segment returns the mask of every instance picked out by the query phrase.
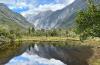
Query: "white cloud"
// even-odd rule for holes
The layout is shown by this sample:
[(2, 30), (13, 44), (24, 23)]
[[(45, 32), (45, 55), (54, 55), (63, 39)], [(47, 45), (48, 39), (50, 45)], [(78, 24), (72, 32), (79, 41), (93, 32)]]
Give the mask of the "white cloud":
[(11, 4), (14, 3), (15, 5), (15, 0), (0, 0), (0, 4), (1, 3), (9, 4), (7, 3)]
[(31, 5), (28, 11), (20, 13), (24, 16), (26, 16), (31, 14), (35, 15), (39, 13), (40, 12), (42, 12), (50, 10), (54, 11), (59, 10), (72, 3), (73, 2), (75, 1), (73, 0), (54, 0), (57, 2), (55, 4), (53, 3), (48, 4), (40, 5), (37, 7), (35, 7), (35, 6), (31, 4)]
[(63, 4), (48, 4), (50, 5), (46, 4), (45, 5), (41, 5), (37, 8), (34, 10), (39, 11), (45, 11), (50, 10), (54, 11), (64, 8), (66, 6)]
[(59, 10), (65, 7), (65, 5), (63, 4), (47, 4), (43, 5), (39, 5), (37, 8), (32, 6), (31, 4), (29, 10), (21, 13), (24, 17), (25, 16), (29, 14), (35, 14), (33, 15), (37, 14), (36, 15), (40, 12), (48, 11), (49, 10), (54, 11)]
[[(37, 3), (37, 0), (17, 0), (17, 2), (14, 0), (1, 0), (3, 1), (0, 0), (0, 2), (2, 2), (8, 4), (12, 4), (12, 6), (9, 6), (10, 9), (19, 8), (27, 7), (29, 9), (26, 11), (20, 13), (24, 16), (26, 16), (31, 14), (35, 15), (39, 13), (39, 12), (43, 12), (49, 10), (55, 11), (61, 9), (70, 4), (75, 0), (53, 0), (57, 3), (53, 4), (55, 3), (45, 4), (42, 5)], [(42, 2), (42, 1), (41, 0), (41, 2)]]
[(10, 10), (11, 9), (18, 8), (28, 7), (27, 6), (25, 3), (21, 2), (20, 3), (12, 4), (9, 5)]
[(68, 5), (75, 1), (76, 0), (55, 0), (59, 3)]

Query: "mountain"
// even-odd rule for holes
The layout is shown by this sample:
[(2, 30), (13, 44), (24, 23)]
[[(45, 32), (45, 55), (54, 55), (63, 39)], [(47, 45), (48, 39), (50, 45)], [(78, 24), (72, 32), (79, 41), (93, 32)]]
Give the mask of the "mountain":
[[(29, 15), (28, 14), (26, 18), (32, 24), (35, 25), (36, 28), (41, 28), (41, 25), (39, 25), (40, 24), (42, 23), (42, 20), (45, 20), (46, 18), (49, 17), (53, 12), (50, 10), (49, 11), (41, 12), (38, 15), (31, 15), (29, 14)], [(47, 26), (44, 21), (44, 24), (42, 25)], [(39, 25), (39, 26), (38, 25)]]
[(35, 16), (33, 15), (29, 16), (31, 15), (29, 15), (26, 17), (29, 22), (30, 20), (32, 24), (33, 23), (34, 24), (36, 28), (45, 28), (43, 29), (55, 28), (62, 27), (63, 28), (72, 26), (74, 23), (74, 19), (76, 15), (76, 12), (81, 9), (84, 9), (86, 6), (86, 4), (84, 0), (75, 0), (73, 3), (67, 6), (61, 10), (54, 11), (56, 12), (50, 11), (42, 12)]
[(12, 11), (5, 5), (2, 3), (0, 3), (0, 28), (3, 27), (7, 28), (8, 29), (13, 29), (17, 28), (24, 29), (28, 28), (30, 25), (31, 24), (27, 21), (26, 20), (24, 17), (19, 14)]
[[(56, 28), (60, 28), (58, 27), (62, 28), (66, 28), (73, 27), (75, 23), (74, 21), (77, 14), (78, 9), (79, 10), (82, 10), (86, 8), (87, 6), (86, 0), (75, 0), (73, 3), (67, 6), (61, 10), (58, 10), (54, 12), (52, 11), (41, 12), (37, 15), (36, 16), (32, 15), (29, 15), (26, 17), (28, 21), (29, 21), (33, 24), (34, 24), (36, 28), (42, 28), (47, 29)], [(99, 0), (95, 0), (98, 2), (100, 2)]]

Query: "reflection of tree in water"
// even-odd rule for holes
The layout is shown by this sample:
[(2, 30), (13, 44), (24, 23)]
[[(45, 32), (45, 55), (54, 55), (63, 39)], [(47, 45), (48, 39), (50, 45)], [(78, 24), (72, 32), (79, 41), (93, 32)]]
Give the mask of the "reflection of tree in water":
[(0, 65), (2, 65), (6, 63), (12, 58), (18, 55), (19, 55), (25, 51), (27, 49), (24, 47), (27, 47), (26, 43), (24, 46), (24, 44), (16, 43), (2, 43), (4, 44), (0, 45)]

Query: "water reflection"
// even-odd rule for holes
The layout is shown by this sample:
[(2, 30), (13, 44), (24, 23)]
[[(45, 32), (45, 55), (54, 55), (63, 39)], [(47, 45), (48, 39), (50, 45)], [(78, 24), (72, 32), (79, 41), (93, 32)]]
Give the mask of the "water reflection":
[(26, 53), (24, 53), (20, 56), (14, 58), (8, 63), (5, 65), (66, 65), (63, 63), (59, 60), (51, 59), (47, 59), (40, 57), (37, 55), (29, 55), (31, 54), (24, 52)]
[[(7, 45), (2, 47), (1, 45), (0, 50), (0, 65), (5, 65), (3, 64), (8, 65), (64, 65), (64, 63), (70, 65), (89, 65), (88, 63), (88, 59), (89, 59), (93, 56), (94, 52), (91, 46), (82, 45), (78, 42), (74, 42), (68, 41), (70, 42), (52, 42), (54, 43), (50, 42), (40, 42), (36, 44), (34, 42), (30, 43), (26, 42), (28, 43), (23, 42), (25, 43), (20, 42), (22, 43), (10, 43), (8, 44), (7, 42)], [(26, 49), (30, 49), (28, 50), (26, 52)], [(28, 45), (31, 44), (30, 46)], [(54, 60), (57, 59), (59, 60)], [(9, 64), (8, 62), (9, 60)], [(21, 56), (18, 56), (19, 55)], [(16, 58), (13, 58), (14, 57)], [(42, 58), (43, 57), (45, 58)], [(14, 59), (11, 59), (12, 58)], [(55, 59), (52, 59), (53, 58)], [(8, 64), (5, 64), (6, 63)]]
[(50, 59), (53, 58), (60, 60), (66, 64), (71, 65), (89, 65), (88, 60), (93, 56), (94, 52), (92, 48), (92, 46), (83, 45), (79, 43), (72, 42), (68, 43), (69, 42), (65, 43), (66, 42), (63, 43), (59, 42), (61, 43), (56, 42), (58, 43), (54, 42), (54, 43), (49, 42), (51, 43), (46, 43), (42, 42), (44, 43), (41, 42), (40, 44), (36, 44), (33, 49), (31, 48), (30, 47), (30, 51), (33, 52), (33, 54), (37, 54), (42, 57)]
[(18, 43), (20, 42), (16, 43), (15, 42), (13, 43), (2, 43), (2, 45), (0, 45), (0, 65), (4, 65), (6, 63), (12, 58), (23, 53), (24, 52), (25, 52), (28, 47), (28, 44), (22, 43)]

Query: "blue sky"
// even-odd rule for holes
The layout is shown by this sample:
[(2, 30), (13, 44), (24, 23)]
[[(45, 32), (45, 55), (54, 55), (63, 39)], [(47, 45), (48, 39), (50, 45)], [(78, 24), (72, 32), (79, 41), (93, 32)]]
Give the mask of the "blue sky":
[(38, 3), (43, 5), (46, 4), (55, 3), (55, 0), (44, 0), (40, 1), (42, 0), (37, 0)]
[(16, 5), (10, 4), (6, 4), (9, 8), (15, 12), (20, 13), (26, 11), (30, 10), (29, 9), (28, 7), (24, 6), (17, 7)]
[(61, 9), (70, 4), (75, 1), (73, 0), (0, 0), (0, 3), (5, 3), (9, 8), (15, 12), (22, 14), (24, 16), (26, 16), (30, 14), (36, 15), (37, 14), (40, 12), (43, 12), (49, 10), (55, 11)]

